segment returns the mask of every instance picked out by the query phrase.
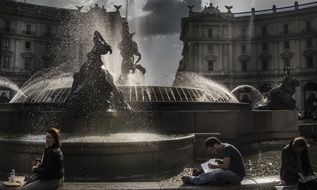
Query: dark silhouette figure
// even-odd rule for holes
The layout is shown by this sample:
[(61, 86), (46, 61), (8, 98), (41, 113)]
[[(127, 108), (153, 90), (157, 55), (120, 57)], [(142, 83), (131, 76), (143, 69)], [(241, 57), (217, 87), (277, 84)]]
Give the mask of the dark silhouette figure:
[(0, 103), (8, 103), (10, 100), (7, 96), (5, 92), (2, 92), (0, 98)]

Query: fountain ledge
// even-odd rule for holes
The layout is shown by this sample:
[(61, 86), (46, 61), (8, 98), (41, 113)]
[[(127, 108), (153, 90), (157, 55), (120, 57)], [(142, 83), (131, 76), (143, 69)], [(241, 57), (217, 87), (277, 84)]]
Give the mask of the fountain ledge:
[[(282, 186), (276, 187), (280, 182), (278, 176), (267, 176), (269, 177), (264, 177), (246, 178), (242, 181), (241, 185), (236, 185), (216, 186), (206, 185), (200, 186), (184, 185), (179, 181), (169, 182), (165, 181), (159, 182), (95, 182), (65, 182), (62, 188), (58, 190), (93, 190), (128, 190), (126, 189), (133, 190), (142, 190), (146, 189), (153, 190), (172, 190), (176, 189), (180, 190), (184, 189), (186, 190), (190, 189), (197, 190), (206, 190), (210, 189), (217, 190), (240, 190), (244, 189), (253, 190), (270, 190), (281, 189)], [(4, 187), (0, 185), (0, 190), (9, 190)]]

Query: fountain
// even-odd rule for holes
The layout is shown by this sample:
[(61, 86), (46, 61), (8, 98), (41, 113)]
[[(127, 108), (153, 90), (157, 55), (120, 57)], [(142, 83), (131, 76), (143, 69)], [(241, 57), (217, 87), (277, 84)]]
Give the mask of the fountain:
[[(29, 174), (33, 158), (40, 155), (45, 145), (42, 133), (48, 128), (53, 127), (62, 128), (63, 134), (62, 148), (65, 156), (65, 175), (67, 181), (117, 181), (152, 180), (176, 174), (206, 150), (200, 150), (196, 147), (203, 147), (202, 140), (214, 133), (219, 133), (225, 140), (236, 140), (243, 134), (258, 132), (254, 128), (254, 118), (250, 105), (240, 102), (227, 90), (222, 86), (205, 78), (191, 73), (178, 76), (173, 87), (163, 86), (126, 85), (116, 86), (112, 76), (103, 66), (101, 56), (112, 51), (99, 32), (94, 32), (94, 46), (87, 55), (87, 59), (77, 73), (73, 74), (72, 65), (66, 62), (58, 66), (63, 72), (54, 69), (48, 72), (49, 77), (39, 74), (25, 84), (9, 104), (0, 105), (0, 155), (6, 158), (0, 162), (0, 176), (4, 177), (14, 167), (19, 175)], [(138, 69), (145, 72), (143, 67), (134, 63), (134, 54), (126, 59), (133, 62), (127, 62), (129, 74)], [(125, 80), (127, 72), (121, 78)]]
[[(9, 104), (3, 104), (0, 108), (0, 120), (2, 124), (0, 135), (0, 155), (11, 159), (3, 160), (0, 164), (0, 175), (5, 176), (13, 167), (22, 174), (28, 174), (31, 170), (31, 161), (42, 153), (44, 145), (44, 136), (40, 135), (48, 128), (53, 127), (61, 128), (63, 132), (63, 149), (65, 156), (66, 179), (78, 181), (104, 181), (147, 180), (175, 174), (193, 160), (194, 120), (195, 111), (203, 110), (224, 109), (233, 110), (250, 109), (246, 104), (238, 104), (234, 97), (222, 88), (213, 87), (217, 92), (211, 95), (204, 89), (196, 87), (176, 87), (154, 86), (115, 86), (112, 75), (103, 66), (101, 56), (113, 51), (97, 30), (94, 34), (94, 46), (87, 55), (87, 60), (73, 76), (71, 72), (66, 72), (61, 75), (56, 75), (57, 71), (53, 70), (48, 73), (50, 77), (40, 74), (32, 78), (12, 100)], [(58, 67), (68, 69), (67, 62)], [(137, 69), (142, 67), (133, 64)], [(235, 103), (230, 103), (231, 99)]]
[[(272, 129), (277, 128), (277, 134), (286, 136), (280, 138), (289, 138), (295, 134), (292, 120), (282, 121), (283, 126), (287, 123), (288, 128), (280, 129), (281, 123), (278, 122), (281, 114), (286, 114), (288, 119), (293, 117), (291, 112), (279, 112), (276, 118), (267, 119), (266, 114), (277, 115), (267, 111), (259, 111), (253, 112), (248, 104), (241, 103), (221, 85), (200, 76), (190, 73), (179, 76), (173, 87), (159, 86), (116, 86), (132, 110), (116, 106), (113, 94), (108, 97), (109, 104), (103, 104), (109, 108), (98, 114), (98, 118), (91, 120), (87, 123), (73, 119), (69, 123), (69, 108), (81, 109), (81, 107), (72, 107), (70, 102), (79, 94), (82, 88), (76, 89), (85, 82), (72, 82), (72, 78), (68, 72), (60, 77), (56, 76), (45, 80), (38, 79), (36, 83), (30, 82), (28, 86), (31, 90), (24, 90), (25, 97), (17, 94), (11, 103), (0, 105), (0, 121), (2, 125), (0, 133), (0, 154), (7, 158), (0, 163), (0, 174), (3, 178), (14, 167), (21, 174), (28, 174), (31, 170), (31, 162), (35, 156), (39, 156), (45, 146), (43, 132), (48, 127), (58, 127), (68, 132), (63, 134), (63, 149), (65, 156), (66, 180), (71, 181), (132, 181), (161, 179), (162, 177), (174, 175), (195, 159), (199, 159), (205, 156), (205, 150), (202, 150), (204, 138), (217, 132), (225, 139), (233, 142), (242, 137), (243, 141), (264, 140), (270, 138), (268, 134), (276, 135)], [(92, 66), (102, 67), (92, 62)], [(40, 92), (35, 89), (45, 89)], [(253, 123), (263, 121), (256, 125)]]
[(194, 160), (206, 157), (203, 142), (208, 136), (217, 134), (227, 141), (241, 143), (257, 142), (269, 139), (288, 139), (297, 134), (296, 117), (292, 111), (278, 111), (278, 115), (270, 111), (252, 111), (250, 105), (245, 103), (239, 103), (232, 93), (219, 84), (193, 73), (178, 74), (173, 87), (163, 86), (115, 86), (111, 73), (104, 68), (101, 55), (113, 51), (97, 30), (94, 34), (94, 46), (87, 55), (87, 60), (75, 74), (71, 73), (67, 62), (58, 66), (66, 71), (60, 74), (54, 69), (44, 75), (38, 74), (28, 81), (8, 104), (1, 104), (0, 109), (0, 154), (7, 159), (0, 161), (0, 177), (5, 177), (13, 166), (20, 175), (30, 174), (31, 168), (31, 163), (35, 156), (40, 156), (45, 145), (43, 132), (48, 128), (53, 127), (61, 128), (63, 132), (63, 143), (62, 147), (65, 157), (66, 181), (125, 181), (156, 180), (176, 174)]

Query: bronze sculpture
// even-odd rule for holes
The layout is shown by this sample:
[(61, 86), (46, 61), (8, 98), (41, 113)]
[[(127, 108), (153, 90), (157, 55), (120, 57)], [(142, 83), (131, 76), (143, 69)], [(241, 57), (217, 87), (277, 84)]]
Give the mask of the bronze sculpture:
[[(122, 26), (122, 40), (119, 44), (118, 48), (120, 49), (120, 52), (123, 59), (122, 62), (121, 69), (121, 73), (118, 80), (118, 84), (122, 84), (123, 85), (127, 83), (127, 78), (130, 71), (133, 75), (135, 73), (136, 69), (140, 71), (144, 75), (146, 71), (144, 67), (139, 64), (137, 64), (141, 59), (141, 55), (139, 52), (137, 44), (133, 39), (133, 36), (135, 33), (130, 34), (129, 31), (128, 23), (124, 22)], [(136, 62), (134, 62), (134, 56), (137, 56), (138, 58)]]
[(266, 94), (267, 100), (266, 102), (257, 108), (257, 109), (264, 110), (292, 110), (297, 109), (296, 105), (296, 101), (291, 97), (295, 94), (296, 89), (294, 88), (299, 85), (299, 81), (291, 77), (290, 70), (290, 68), (284, 68), (285, 75), (280, 84), (276, 87), (272, 89)]
[(91, 51), (87, 53), (87, 61), (83, 63), (79, 71), (73, 75), (74, 80), (72, 86), (70, 94), (66, 102), (68, 111), (68, 116), (71, 120), (75, 118), (79, 118), (81, 120), (86, 120), (88, 121), (94, 118), (98, 118), (102, 114), (106, 112), (110, 105), (111, 101), (111, 96), (115, 97), (114, 104), (114, 108), (123, 110), (130, 108), (125, 102), (123, 96), (121, 92), (114, 83), (113, 78), (109, 71), (103, 68), (103, 63), (101, 59), (101, 55), (105, 55), (109, 52), (112, 53), (112, 49), (103, 38), (99, 32), (95, 30), (94, 35), (94, 46)]

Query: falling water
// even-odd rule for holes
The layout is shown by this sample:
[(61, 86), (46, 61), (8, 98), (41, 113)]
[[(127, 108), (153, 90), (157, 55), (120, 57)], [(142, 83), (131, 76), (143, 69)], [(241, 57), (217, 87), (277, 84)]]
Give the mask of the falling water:
[(170, 91), (174, 101), (176, 101), (176, 98), (172, 89), (170, 87)]
[(0, 85), (1, 87), (5, 87), (15, 91), (17, 93), (21, 93), (19, 94), (24, 95), (22, 91), (20, 89), (15, 83), (8, 79), (4, 77), (0, 77)]
[(176, 88), (176, 90), (178, 94), (178, 96), (179, 96), (181, 101), (183, 101), (182, 96), (181, 96), (178, 88)]
[(136, 101), (140, 100), (138, 98), (138, 91), (136, 85), (134, 88), (136, 99)]
[[(208, 97), (199, 96), (203, 99), (207, 98), (208, 99), (213, 102), (225, 102), (236, 103), (240, 102), (235, 98), (235, 96), (230, 93), (227, 88), (223, 86), (216, 82), (206, 78), (195, 73), (191, 73), (185, 72), (187, 73), (182, 73), (178, 76), (174, 85), (176, 87), (181, 87), (196, 88), (201, 89), (207, 93), (204, 93), (208, 95)], [(187, 96), (186, 99), (188, 99)], [(205, 100), (200, 100), (203, 101)]]
[(155, 100), (153, 101), (158, 101), (158, 98), (153, 87), (151, 87), (152, 91), (152, 95), (153, 93), (155, 97)]
[(150, 102), (151, 100), (152, 102), (151, 94), (150, 96), (150, 91), (147, 87), (146, 89), (146, 92), (148, 96)]
[(127, 77), (127, 84), (119, 84), (122, 85), (133, 86), (137, 86), (144, 85), (144, 77), (142, 73), (140, 71), (136, 70), (134, 74), (133, 73), (129, 73)]
[(236, 96), (238, 96), (238, 92), (241, 91), (246, 91), (246, 90), (250, 92), (251, 94), (252, 108), (258, 107), (261, 102), (265, 101), (266, 98), (263, 96), (261, 92), (254, 87), (250, 85), (241, 85), (239, 86), (238, 86), (231, 91), (231, 93), (235, 95)]
[(16, 103), (29, 101), (30, 102), (41, 102), (45, 100), (48, 92), (49, 94), (52, 90), (66, 88), (70, 88), (72, 84), (73, 78), (72, 79), (73, 73), (79, 68), (75, 66), (77, 65), (67, 62), (53, 68), (47, 72), (41, 71), (32, 76), (21, 88), (21, 92), (16, 94), (9, 103)]

